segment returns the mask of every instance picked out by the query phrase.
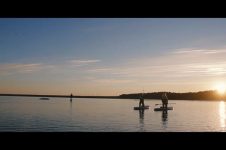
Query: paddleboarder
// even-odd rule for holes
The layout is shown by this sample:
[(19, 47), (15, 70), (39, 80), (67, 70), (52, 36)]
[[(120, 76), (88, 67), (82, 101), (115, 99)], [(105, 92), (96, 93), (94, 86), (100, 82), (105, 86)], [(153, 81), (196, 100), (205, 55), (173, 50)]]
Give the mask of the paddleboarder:
[(163, 93), (161, 98), (162, 102), (162, 105), (163, 109), (167, 109), (168, 102), (168, 98), (166, 94), (167, 93)]
[(145, 105), (144, 104), (144, 100), (143, 95), (140, 96), (139, 107), (144, 107)]

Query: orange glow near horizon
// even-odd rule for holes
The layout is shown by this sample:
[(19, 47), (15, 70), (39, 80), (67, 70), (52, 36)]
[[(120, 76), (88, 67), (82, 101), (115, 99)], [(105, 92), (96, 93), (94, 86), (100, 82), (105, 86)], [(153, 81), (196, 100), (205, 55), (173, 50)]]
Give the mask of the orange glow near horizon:
[(223, 83), (217, 83), (215, 86), (215, 88), (218, 92), (220, 94), (224, 94), (226, 90), (226, 85)]

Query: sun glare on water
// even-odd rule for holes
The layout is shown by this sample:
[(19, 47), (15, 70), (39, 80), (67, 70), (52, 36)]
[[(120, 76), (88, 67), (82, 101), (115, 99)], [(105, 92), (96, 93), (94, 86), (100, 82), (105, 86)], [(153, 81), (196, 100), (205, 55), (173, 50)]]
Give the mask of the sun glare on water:
[(218, 92), (220, 94), (224, 94), (226, 90), (226, 85), (223, 83), (219, 83), (217, 84), (216, 84), (215, 88)]

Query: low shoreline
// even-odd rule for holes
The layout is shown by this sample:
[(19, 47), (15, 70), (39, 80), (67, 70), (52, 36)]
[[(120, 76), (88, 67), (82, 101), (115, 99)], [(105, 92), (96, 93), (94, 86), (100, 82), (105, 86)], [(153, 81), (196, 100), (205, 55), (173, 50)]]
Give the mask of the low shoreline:
[[(67, 98), (71, 98), (71, 96), (69, 95), (45, 95), (29, 94), (0, 94), (0, 96), (14, 96), (29, 97), (52, 97)], [(72, 96), (72, 98), (105, 98), (116, 99), (120, 99), (120, 97), (118, 96)]]
[[(46, 95), (30, 94), (0, 94), (0, 96), (10, 96), (25, 97), (49, 97), (64, 98), (71, 98), (71, 96), (69, 95)], [(139, 98), (128, 98), (117, 96), (72, 96), (72, 98), (97, 98), (112, 99), (131, 99), (135, 100), (136, 99), (138, 100)], [(172, 100), (178, 100), (199, 101), (226, 101), (226, 100), (220, 99), (169, 99), (169, 101)], [(156, 100), (156, 98), (145, 98), (145, 100)]]

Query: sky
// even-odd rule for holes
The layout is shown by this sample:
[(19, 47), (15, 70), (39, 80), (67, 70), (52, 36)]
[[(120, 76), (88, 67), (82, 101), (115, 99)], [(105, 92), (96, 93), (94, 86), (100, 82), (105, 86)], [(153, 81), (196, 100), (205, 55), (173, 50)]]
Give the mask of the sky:
[(213, 90), (217, 85), (226, 83), (226, 19), (222, 18), (0, 18), (0, 93), (43, 94), (68, 94), (72, 93), (75, 95), (118, 95), (126, 93), (155, 92), (161, 91), (178, 92), (192, 92), (208, 90)]

